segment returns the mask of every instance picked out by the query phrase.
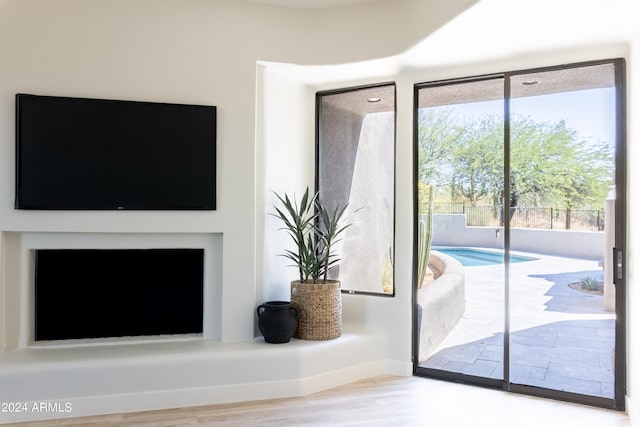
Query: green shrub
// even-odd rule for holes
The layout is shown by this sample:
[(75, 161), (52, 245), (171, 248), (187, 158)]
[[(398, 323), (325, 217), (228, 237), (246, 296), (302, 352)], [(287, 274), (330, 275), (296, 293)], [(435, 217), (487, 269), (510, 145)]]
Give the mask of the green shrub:
[(590, 276), (585, 276), (587, 277), (583, 277), (580, 281), (580, 285), (583, 290), (590, 291), (603, 291), (603, 283)]

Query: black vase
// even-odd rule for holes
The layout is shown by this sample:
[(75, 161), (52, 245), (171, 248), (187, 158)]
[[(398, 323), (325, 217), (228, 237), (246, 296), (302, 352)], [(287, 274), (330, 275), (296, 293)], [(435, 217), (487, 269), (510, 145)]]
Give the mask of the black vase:
[(277, 344), (289, 342), (297, 327), (298, 315), (296, 308), (292, 306), (290, 302), (282, 301), (270, 301), (264, 303), (257, 307), (258, 323), (259, 330), (264, 336), (265, 342)]

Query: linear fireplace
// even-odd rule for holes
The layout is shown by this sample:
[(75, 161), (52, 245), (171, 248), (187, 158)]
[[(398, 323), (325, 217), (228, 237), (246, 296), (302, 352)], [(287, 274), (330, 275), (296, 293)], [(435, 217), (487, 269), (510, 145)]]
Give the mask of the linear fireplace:
[(183, 248), (164, 249), (39, 249), (35, 251), (34, 341), (49, 341), (94, 338), (134, 337), (183, 334), (203, 334), (203, 300), (204, 250)]

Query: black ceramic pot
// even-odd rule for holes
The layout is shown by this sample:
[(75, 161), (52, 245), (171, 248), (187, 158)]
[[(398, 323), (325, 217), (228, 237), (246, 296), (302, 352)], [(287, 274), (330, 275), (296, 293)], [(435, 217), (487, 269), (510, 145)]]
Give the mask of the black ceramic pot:
[(292, 306), (290, 302), (282, 301), (270, 301), (264, 303), (257, 307), (258, 323), (259, 330), (264, 336), (265, 342), (270, 343), (285, 343), (289, 342), (297, 327), (298, 317), (297, 310)]

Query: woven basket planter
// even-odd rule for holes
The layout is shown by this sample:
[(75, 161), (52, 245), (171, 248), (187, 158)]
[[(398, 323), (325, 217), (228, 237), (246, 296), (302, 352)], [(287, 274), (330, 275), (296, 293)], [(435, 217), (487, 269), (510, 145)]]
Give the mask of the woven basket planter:
[(298, 312), (298, 326), (294, 337), (307, 340), (328, 340), (340, 337), (342, 333), (342, 306), (340, 286), (340, 281), (331, 280), (326, 283), (305, 283), (298, 281), (291, 281), (291, 303)]

